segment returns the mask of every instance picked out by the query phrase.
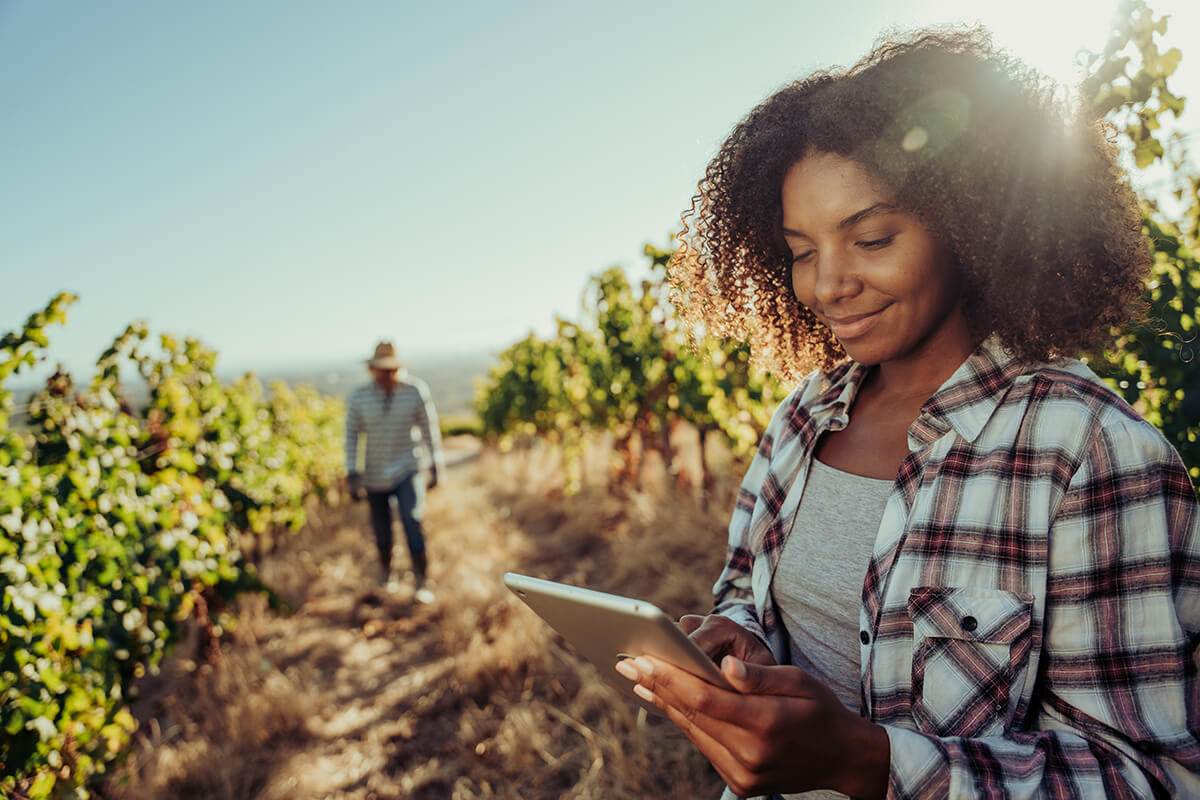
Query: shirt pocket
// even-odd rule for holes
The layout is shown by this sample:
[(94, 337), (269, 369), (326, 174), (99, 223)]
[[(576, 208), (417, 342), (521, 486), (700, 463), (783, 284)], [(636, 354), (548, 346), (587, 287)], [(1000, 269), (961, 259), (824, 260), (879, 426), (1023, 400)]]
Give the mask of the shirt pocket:
[(996, 589), (927, 586), (911, 588), (907, 609), (913, 628), (912, 690), (913, 715), (919, 729), (938, 736), (978, 737), (1003, 733), (1008, 726), (1010, 688), (1023, 677), (1028, 660), (1031, 637), (1032, 596)]

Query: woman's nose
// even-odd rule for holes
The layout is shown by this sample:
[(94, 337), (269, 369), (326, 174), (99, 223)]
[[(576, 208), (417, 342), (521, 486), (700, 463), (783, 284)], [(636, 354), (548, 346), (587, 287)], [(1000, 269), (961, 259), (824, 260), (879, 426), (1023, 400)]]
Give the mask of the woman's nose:
[(858, 279), (851, 260), (840, 254), (830, 253), (817, 260), (814, 288), (814, 296), (823, 305), (832, 305), (837, 301), (857, 293), (861, 290), (861, 283)]

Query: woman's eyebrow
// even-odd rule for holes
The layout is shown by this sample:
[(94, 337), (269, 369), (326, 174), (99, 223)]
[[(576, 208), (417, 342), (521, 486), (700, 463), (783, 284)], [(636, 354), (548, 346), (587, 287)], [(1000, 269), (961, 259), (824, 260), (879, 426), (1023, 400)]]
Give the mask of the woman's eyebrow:
[(847, 217), (838, 223), (838, 229), (844, 229), (850, 227), (865, 219), (875, 216), (890, 214), (898, 211), (898, 208), (885, 202), (878, 202)]
[[(851, 215), (840, 221), (837, 226), (839, 230), (843, 230), (871, 217), (895, 213), (901, 210), (897, 207), (884, 202), (878, 202)], [(782, 232), (784, 236), (801, 237), (808, 236), (801, 231), (783, 227)]]

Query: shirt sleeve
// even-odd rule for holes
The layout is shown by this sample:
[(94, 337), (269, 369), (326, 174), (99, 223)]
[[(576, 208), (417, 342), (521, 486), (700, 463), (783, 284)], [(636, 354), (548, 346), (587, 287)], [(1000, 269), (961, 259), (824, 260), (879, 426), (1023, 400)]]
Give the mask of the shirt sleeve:
[(418, 383), (417, 387), (421, 400), (417, 410), (417, 421), (421, 431), (423, 441), (427, 443), (428, 451), (432, 467), (436, 472), (444, 473), (445, 467), (438, 418), (429, 389), (424, 383)]
[(940, 737), (886, 725), (892, 751), (888, 798), (1091, 797), (1127, 798), (1200, 797), (1200, 686), (1197, 681), (1196, 649), (1200, 636), (1200, 522), (1196, 494), (1176, 453), (1160, 436), (1148, 434), (1146, 425), (1134, 424), (1099, 431), (1069, 486), (1051, 528), (1042, 663), (1026, 729), (983, 738)]
[(345, 463), (347, 473), (353, 473), (358, 471), (357, 461), (359, 436), (362, 430), (362, 420), (356, 393), (352, 393), (347, 400), (345, 436)]
[(772, 478), (772, 457), (781, 433), (787, 425), (789, 417), (803, 397), (807, 385), (811, 379), (805, 379), (776, 409), (740, 486), (729, 526), (727, 556), (726, 564), (713, 588), (714, 607), (711, 613), (720, 614), (729, 618), (767, 642), (769, 638), (759, 617), (753, 594), (752, 577), (755, 556), (752, 532), (755, 510), (768, 483)]
[(726, 564), (713, 588), (714, 602), (712, 613), (724, 615), (765, 640), (766, 634), (757, 616), (752, 591), (753, 554), (749, 541), (750, 525), (759, 489), (770, 467), (771, 431), (767, 429), (739, 490), (730, 523)]

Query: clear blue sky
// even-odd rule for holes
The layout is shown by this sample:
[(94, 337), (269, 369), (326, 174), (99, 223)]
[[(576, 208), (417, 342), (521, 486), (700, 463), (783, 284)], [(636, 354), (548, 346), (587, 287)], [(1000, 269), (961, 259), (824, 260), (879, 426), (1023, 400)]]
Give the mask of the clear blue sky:
[[(362, 359), (379, 337), (390, 337), (407, 356), (500, 348), (532, 330), (546, 331), (554, 313), (575, 317), (587, 276), (617, 262), (639, 275), (645, 242), (665, 246), (706, 164), (729, 129), (772, 89), (817, 67), (853, 63), (885, 28), (958, 21), (987, 23), (1001, 45), (1061, 78), (1068, 77), (1078, 48), (1101, 49), (1115, 0), (745, 2), (635, 0), (429, 3), (285, 0), (226, 2), (0, 0), (0, 331), (14, 328), (61, 289), (81, 295), (65, 328), (54, 329), (51, 355), (85, 378), (94, 359), (133, 318), (145, 319), (153, 331), (197, 336), (218, 350), (227, 370)], [(1175, 88), (1194, 97), (1184, 126), (1200, 121), (1200, 44), (1187, 45), (1183, 35), (1200, 31), (1200, 2), (1151, 0), (1155, 11), (1174, 13), (1168, 42), (1179, 42), (1185, 57)]]

